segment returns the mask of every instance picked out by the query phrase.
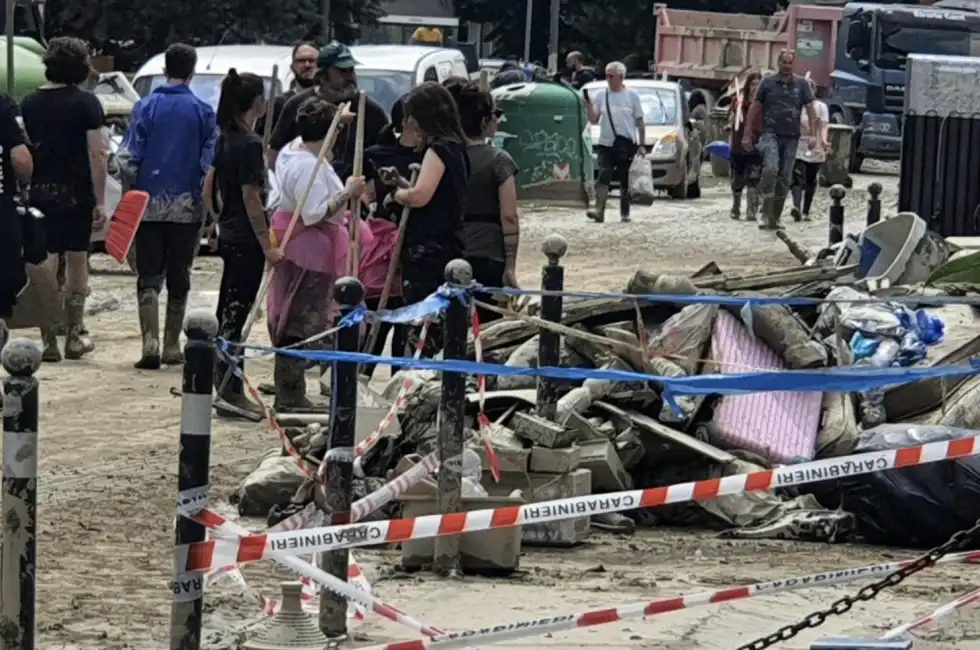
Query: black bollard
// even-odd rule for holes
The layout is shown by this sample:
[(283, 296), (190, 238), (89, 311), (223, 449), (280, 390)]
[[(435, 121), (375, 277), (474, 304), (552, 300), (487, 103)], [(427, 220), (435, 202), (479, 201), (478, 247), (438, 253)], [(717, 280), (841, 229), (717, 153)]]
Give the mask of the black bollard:
[(41, 366), (41, 349), (29, 339), (18, 338), (9, 341), (3, 348), (0, 360), (9, 377), (3, 380), (3, 440), (2, 553), (0, 557), (0, 650), (35, 650), (36, 605), (38, 437), (39, 429), (39, 382), (34, 375)]
[(868, 201), (866, 225), (870, 226), (880, 221), (881, 217), (881, 201), (880, 196), (883, 190), (882, 186), (879, 182), (874, 182), (869, 185), (868, 189), (869, 197)]
[(842, 185), (836, 184), (830, 188), (829, 194), (832, 200), (828, 213), (829, 231), (828, 245), (832, 246), (843, 241), (844, 235), (844, 208), (842, 202), (846, 193), (845, 189)]
[[(358, 400), (358, 380), (357, 363), (332, 363), (329, 440), (326, 455), (326, 473), (325, 484), (317, 488), (319, 506), (334, 524), (348, 523), (352, 492), (356, 415)], [(347, 600), (326, 589), (322, 589), (320, 595), (319, 626), (321, 632), (328, 638), (343, 637), (347, 632)], [(364, 299), (364, 288), (356, 277), (343, 277), (336, 281), (333, 292), (343, 317), (358, 307)], [(322, 569), (341, 580), (346, 581), (348, 573), (349, 549), (321, 553), (319, 562)], [(336, 333), (334, 347), (336, 351), (359, 352), (359, 327), (348, 327)]]
[[(563, 291), (564, 269), (560, 262), (567, 250), (567, 241), (559, 235), (554, 234), (547, 237), (542, 245), (542, 250), (547, 257), (547, 263), (542, 269), (542, 289), (546, 291), (559, 292)], [(556, 419), (559, 381), (551, 378), (539, 377), (537, 381), (537, 409), (538, 415), (552, 421)], [(557, 367), (560, 363), (560, 352), (561, 336), (556, 332), (542, 328), (539, 335), (538, 367)], [(541, 296), (541, 315), (543, 319), (555, 323), (562, 323), (563, 297), (559, 294)]]
[[(196, 309), (188, 313), (184, 321), (185, 344), (182, 390), (180, 444), (178, 462), (178, 508), (191, 514), (206, 506), (208, 501), (211, 430), (212, 393), (218, 322), (212, 310)], [(200, 650), (202, 643), (202, 624), (204, 572), (184, 572), (185, 558), (178, 556), (175, 560), (175, 573), (172, 585), (173, 598), (170, 631), (170, 650)], [(178, 514), (175, 527), (175, 543), (177, 547), (194, 542), (205, 541), (206, 527)]]
[[(461, 507), (461, 463), (452, 461), (463, 456), (466, 380), (465, 374), (456, 372), (442, 372), (442, 378), (438, 438), (438, 448), (440, 464), (438, 475), (438, 507), (441, 514), (460, 512)], [(465, 299), (451, 298), (443, 320), (444, 347), (443, 356), (444, 360), (466, 359), (467, 337), (470, 319), (471, 297), (467, 294)], [(459, 574), (459, 535), (438, 536), (435, 540), (433, 568), (436, 573), (443, 576)], [(471, 265), (461, 258), (448, 263), (445, 270), (445, 280), (453, 288), (469, 287), (473, 277)]]

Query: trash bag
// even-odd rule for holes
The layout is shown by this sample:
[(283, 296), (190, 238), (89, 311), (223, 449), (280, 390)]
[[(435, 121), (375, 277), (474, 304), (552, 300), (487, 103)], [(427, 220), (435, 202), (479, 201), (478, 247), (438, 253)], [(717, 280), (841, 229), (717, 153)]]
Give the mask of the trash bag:
[(648, 205), (652, 204), (654, 200), (654, 188), (651, 163), (642, 155), (637, 155), (634, 158), (629, 171), (629, 190), (632, 203)]
[[(916, 548), (927, 548), (942, 544), (957, 531), (970, 528), (980, 517), (980, 458), (972, 456), (952, 461), (944, 461), (850, 477), (837, 481), (842, 508), (855, 515), (857, 531), (868, 543)], [(980, 431), (936, 425), (884, 424), (862, 433), (854, 453), (888, 450), (980, 435)], [(971, 548), (980, 546), (974, 543)]]

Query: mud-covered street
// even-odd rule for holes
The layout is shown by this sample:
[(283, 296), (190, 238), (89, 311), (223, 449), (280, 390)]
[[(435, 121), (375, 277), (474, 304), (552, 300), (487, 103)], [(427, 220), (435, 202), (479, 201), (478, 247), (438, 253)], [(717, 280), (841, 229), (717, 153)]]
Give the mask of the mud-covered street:
[[(167, 647), (180, 401), (169, 390), (180, 386), (180, 368), (151, 372), (133, 370), (139, 351), (134, 278), (105, 256), (96, 257), (91, 305), (97, 312), (86, 319), (98, 350), (83, 361), (44, 366), (39, 373), (42, 380), (41, 523), (38, 569), (40, 648), (154, 650)], [(427, 574), (407, 575), (396, 570), (398, 552), (357, 552), (377, 595), (430, 624), (451, 630), (623, 604), (838, 568), (863, 566), (910, 556), (908, 552), (856, 546), (721, 540), (708, 533), (644, 530), (629, 538), (596, 531), (590, 543), (573, 550), (525, 549), (521, 572), (512, 578), (444, 581)], [(578, 211), (525, 206), (518, 279), (526, 287), (539, 287), (542, 239), (553, 232), (567, 238), (566, 289), (620, 291), (634, 270), (689, 272), (712, 260), (725, 272), (785, 267), (796, 263), (782, 242), (750, 223), (730, 221), (728, 184), (710, 178), (706, 166), (704, 197), (693, 201), (658, 200), (652, 207), (635, 209), (632, 223), (609, 222), (594, 225)], [(618, 648), (670, 650), (727, 650), (799, 618), (866, 583), (858, 583), (744, 600), (503, 644), (510, 648)], [(778, 648), (802, 650), (815, 638), (845, 634), (872, 636), (925, 613), (977, 584), (970, 567), (948, 566), (929, 570)], [(213, 420), (212, 494), (227, 506), (227, 496), (277, 439), (266, 425)], [(226, 582), (206, 592), (206, 648), (233, 648), (241, 630), (258, 616), (256, 606)], [(975, 650), (980, 647), (980, 615), (968, 612), (950, 619), (915, 645), (916, 650)], [(894, 212), (897, 175), (858, 175), (846, 201), (849, 230), (863, 225), (867, 184), (882, 182), (885, 212)], [(811, 223), (787, 224), (789, 234), (800, 244), (814, 249), (827, 241), (827, 191), (819, 191)], [(220, 268), (217, 258), (200, 258), (195, 267), (192, 306), (215, 306)], [(372, 618), (356, 626), (356, 639), (364, 644), (412, 638), (395, 625)], [(270, 597), (285, 576), (267, 564), (253, 564), (244, 571), (250, 582)], [(271, 363), (259, 360), (248, 367), (249, 378), (265, 381), (271, 374)], [(256, 531), (262, 522), (245, 522)], [(254, 330), (262, 341), (264, 326)]]

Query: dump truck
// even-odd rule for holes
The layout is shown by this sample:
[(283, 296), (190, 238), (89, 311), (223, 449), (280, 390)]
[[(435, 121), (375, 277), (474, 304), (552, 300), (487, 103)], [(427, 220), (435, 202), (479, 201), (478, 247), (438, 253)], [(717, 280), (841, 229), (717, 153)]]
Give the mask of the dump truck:
[(779, 53), (786, 48), (796, 50), (794, 72), (801, 75), (809, 73), (818, 86), (818, 96), (827, 103), (833, 123), (853, 126), (848, 170), (859, 172), (864, 159), (898, 160), (901, 148), (901, 127), (905, 87), (905, 63), (909, 53), (980, 56), (980, 13), (966, 7), (965, 0), (942, 0), (930, 6), (856, 3), (791, 4), (787, 9), (770, 16), (719, 13), (669, 9), (666, 4), (654, 4), (657, 27), (655, 46), (655, 69), (658, 74), (681, 81), (688, 86), (690, 111), (703, 125), (706, 142), (723, 137), (722, 130), (709, 119), (712, 109), (728, 106), (734, 81), (750, 70), (774, 71)]

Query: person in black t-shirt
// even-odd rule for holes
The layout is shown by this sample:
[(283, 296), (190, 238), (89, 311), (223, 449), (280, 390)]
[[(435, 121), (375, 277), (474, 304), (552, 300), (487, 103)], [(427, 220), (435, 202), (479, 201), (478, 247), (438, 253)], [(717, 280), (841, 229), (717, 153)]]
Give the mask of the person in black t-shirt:
[[(350, 108), (341, 118), (344, 124), (352, 124), (356, 118), (358, 103), (358, 89), (355, 68), (357, 64), (348, 47), (336, 41), (332, 41), (318, 51), (315, 86), (297, 93), (286, 102), (269, 142), (268, 167), (275, 169), (275, 161), (279, 151), (299, 136), (296, 124), (297, 111), (304, 101), (315, 95), (338, 106), (344, 102), (351, 102)], [(351, 174), (356, 142), (356, 128), (347, 128), (338, 138), (333, 151), (332, 164), (343, 181)], [(375, 145), (380, 132), (388, 123), (388, 118), (383, 108), (371, 98), (367, 97), (365, 103), (364, 148)]]
[[(101, 103), (94, 95), (82, 89), (90, 74), (89, 50), (86, 42), (75, 38), (59, 37), (51, 40), (43, 57), (47, 83), (23, 99), (21, 112), (26, 132), (33, 149), (34, 170), (30, 192), (31, 204), (45, 213), (45, 231), (49, 256), (44, 268), (53, 293), (57, 292), (57, 268), (59, 254), (66, 254), (65, 311), (67, 329), (64, 356), (69, 359), (79, 359), (93, 348), (82, 337), (82, 321), (88, 286), (88, 266), (87, 259), (93, 228), (101, 229), (105, 223), (105, 194), (108, 158), (108, 144), (103, 133), (104, 115)], [(43, 358), (46, 362), (60, 361), (53, 311), (48, 311), (42, 331), (44, 349)]]
[(23, 291), (27, 284), (25, 252), (25, 237), (30, 235), (23, 227), (25, 219), (34, 219), (29, 215), (23, 217), (18, 213), (15, 199), (29, 183), (33, 169), (32, 157), (25, 143), (24, 135), (16, 120), (17, 104), (8, 94), (0, 94), (0, 349), (6, 344), (8, 331), (4, 320), (11, 317), (19, 294)]
[(306, 42), (299, 42), (292, 50), (291, 70), (294, 77), (290, 87), (287, 91), (275, 98), (271, 107), (267, 108), (267, 114), (256, 121), (255, 128), (256, 133), (262, 136), (265, 132), (266, 121), (271, 119), (273, 128), (277, 124), (287, 101), (300, 92), (315, 86), (317, 57), (318, 51), (314, 43)]
[[(217, 311), (220, 337), (230, 341), (240, 341), (245, 323), (258, 295), (266, 263), (277, 264), (283, 256), (271, 242), (263, 197), (266, 178), (261, 139), (254, 131), (255, 121), (265, 113), (264, 84), (260, 76), (231, 69), (222, 83), (217, 118), (220, 133), (209, 177), (212, 181), (206, 199), (211, 210), (217, 203), (218, 248), (223, 264)], [(241, 379), (234, 374), (226, 380), (228, 365), (219, 360), (214, 378), (220, 398), (234, 409), (218, 409), (219, 414), (236, 415), (235, 410), (244, 411), (246, 415), (261, 415), (262, 410), (245, 396)]]
[[(419, 302), (431, 294), (443, 284), (445, 267), (449, 261), (463, 256), (463, 212), (469, 173), (464, 134), (455, 102), (449, 92), (436, 82), (428, 82), (412, 90), (404, 99), (405, 131), (418, 139), (424, 152), (421, 169), (414, 187), (394, 169), (387, 168), (380, 173), (385, 184), (397, 184), (399, 188), (385, 198), (385, 202), (408, 206), (412, 210), (401, 252), (402, 272), (402, 298), (407, 305)], [(430, 355), (441, 347), (441, 341), (435, 339), (438, 329), (430, 328), (424, 352)], [(416, 339), (417, 329), (409, 336)]]

